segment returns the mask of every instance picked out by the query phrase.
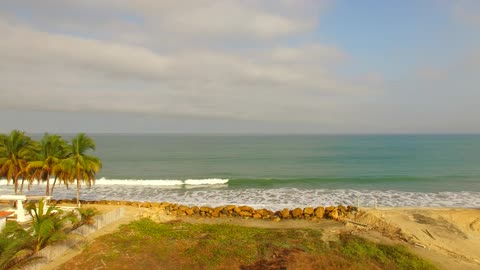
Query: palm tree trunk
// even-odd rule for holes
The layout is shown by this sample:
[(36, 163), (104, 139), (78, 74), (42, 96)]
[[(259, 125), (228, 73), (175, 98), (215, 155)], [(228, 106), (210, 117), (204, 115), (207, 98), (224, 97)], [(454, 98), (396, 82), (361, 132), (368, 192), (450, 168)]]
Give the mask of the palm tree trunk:
[(15, 194), (18, 194), (18, 178), (16, 175), (14, 178), (14, 188)]
[(79, 198), (80, 182), (80, 171), (78, 167), (77, 168), (77, 175), (76, 179), (77, 183), (77, 189), (76, 193), (77, 197), (77, 203), (79, 207), (80, 205)]
[(24, 180), (25, 180), (23, 176), (22, 179), (20, 190), (20, 194), (23, 194)]
[(53, 194), (53, 191), (57, 180), (57, 176), (55, 176), (54, 182), (53, 182), (50, 194), (54, 195)]
[(77, 189), (76, 193), (77, 199), (77, 204), (80, 205), (79, 198), (80, 183), (79, 179), (77, 177)]
[(47, 173), (47, 177), (46, 192), (46, 196), (49, 196), (50, 186), (50, 173)]

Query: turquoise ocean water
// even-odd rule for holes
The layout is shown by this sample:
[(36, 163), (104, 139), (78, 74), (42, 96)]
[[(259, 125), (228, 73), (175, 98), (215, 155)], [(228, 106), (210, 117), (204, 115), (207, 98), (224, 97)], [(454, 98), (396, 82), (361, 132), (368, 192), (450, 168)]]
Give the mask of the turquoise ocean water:
[[(113, 199), (151, 201), (166, 201), (199, 205), (244, 204), (279, 209), (285, 207), (336, 204), (358, 204), (371, 207), (375, 202), (381, 206), (435, 206), (480, 207), (480, 135), (274, 135), (249, 136), (225, 135), (93, 135), (98, 147), (95, 154), (103, 160), (103, 168), (99, 174), (96, 186), (91, 189), (82, 188), (82, 199)], [(74, 191), (61, 187), (55, 192), (56, 197), (74, 198)], [(1, 184), (0, 194), (11, 192), (11, 188)], [(29, 193), (41, 193), (42, 186), (35, 186)]]

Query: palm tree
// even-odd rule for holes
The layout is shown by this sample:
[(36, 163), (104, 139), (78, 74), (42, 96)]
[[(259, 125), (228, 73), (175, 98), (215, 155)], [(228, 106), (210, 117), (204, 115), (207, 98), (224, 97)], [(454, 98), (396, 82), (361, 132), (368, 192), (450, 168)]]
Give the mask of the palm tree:
[(46, 210), (44, 201), (43, 199), (39, 201), (38, 206), (33, 202), (27, 205), (26, 209), (32, 217), (32, 221), (31, 234), (33, 238), (33, 247), (35, 252), (37, 252), (49, 244), (66, 239), (67, 237), (67, 224), (74, 224), (78, 221), (76, 216), (73, 212), (65, 213), (60, 209), (54, 206), (49, 206)]
[(0, 177), (5, 177), (8, 183), (13, 180), (14, 184), (15, 195), (18, 191), (18, 179), (21, 177), (26, 177), (26, 170), (27, 162), (30, 161), (38, 150), (38, 144), (29, 137), (24, 134), (26, 133), (18, 130), (14, 130), (8, 135), (0, 135)]
[(76, 181), (77, 187), (77, 204), (79, 204), (79, 197), (80, 185), (81, 181), (85, 182), (89, 187), (95, 180), (95, 175), (100, 169), (102, 165), (100, 160), (97, 157), (85, 154), (89, 150), (95, 150), (96, 146), (94, 141), (89, 137), (83, 133), (81, 133), (72, 139), (70, 147), (69, 157), (63, 161), (63, 166), (69, 169), (70, 179)]
[(30, 233), (27, 231), (19, 224), (10, 220), (0, 234), (0, 269), (19, 269), (31, 262), (35, 260), (39, 259), (39, 257), (34, 255), (35, 253), (33, 245), (34, 240)]
[[(71, 168), (70, 170), (71, 165), (69, 163), (67, 159), (62, 159), (53, 169), (53, 175), (55, 175), (54, 181), (52, 185), (50, 194), (53, 194), (54, 188), (57, 181), (58, 180), (64, 183), (68, 190), (69, 186), (69, 182), (73, 182), (73, 178), (71, 176)], [(67, 148), (71, 148), (69, 147), (67, 146)]]
[[(46, 188), (45, 195), (50, 195), (50, 180), (51, 176), (57, 177), (55, 172), (59, 170), (55, 168), (59, 166), (62, 159), (65, 159), (67, 156), (67, 143), (61, 136), (57, 135), (49, 135), (47, 132), (42, 139), (40, 143), (40, 151), (38, 155), (35, 160), (30, 162), (27, 167), (27, 171), (32, 171), (31, 180), (35, 177), (39, 181), (46, 181)], [(53, 188), (52, 191), (53, 194)]]

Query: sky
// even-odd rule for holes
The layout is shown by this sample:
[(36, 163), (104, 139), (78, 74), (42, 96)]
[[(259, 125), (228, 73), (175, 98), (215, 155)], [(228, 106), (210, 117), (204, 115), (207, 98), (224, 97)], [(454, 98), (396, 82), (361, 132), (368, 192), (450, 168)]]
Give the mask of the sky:
[(455, 133), (480, 133), (480, 0), (414, 0), (392, 1), (362, 0), (117, 0), (0, 0), (0, 133), (20, 129), (32, 133), (54, 132), (59, 133), (265, 133), (272, 134)]

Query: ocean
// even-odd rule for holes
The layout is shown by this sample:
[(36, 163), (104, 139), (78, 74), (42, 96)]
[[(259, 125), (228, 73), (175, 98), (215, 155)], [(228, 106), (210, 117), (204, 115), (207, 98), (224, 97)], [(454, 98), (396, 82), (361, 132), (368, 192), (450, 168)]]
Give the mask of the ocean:
[[(206, 205), (213, 206), (231, 204), (248, 205), (276, 210), (285, 208), (326, 205), (350, 204), (364, 206), (396, 207), (405, 206), (434, 207), (480, 207), (480, 135), (167, 135), (89, 134), (96, 141), (97, 149), (93, 154), (102, 159), (103, 167), (97, 176), (96, 185), (89, 189), (82, 185), (81, 199), (92, 200), (124, 200), (160, 202), (165, 201), (190, 205)], [(75, 187), (57, 186), (53, 198), (75, 198)], [(0, 194), (11, 194), (13, 190), (3, 179), (0, 183)], [(45, 186), (35, 184), (26, 194), (43, 194)]]

